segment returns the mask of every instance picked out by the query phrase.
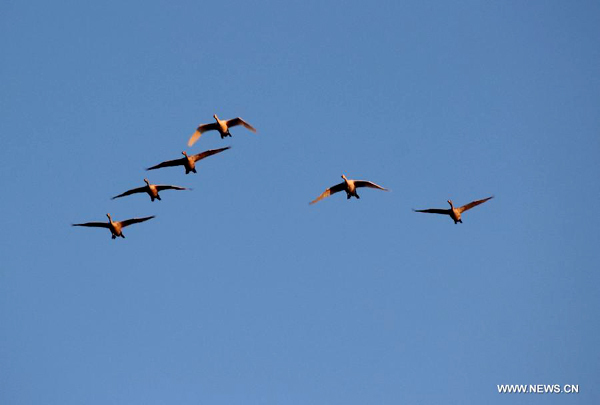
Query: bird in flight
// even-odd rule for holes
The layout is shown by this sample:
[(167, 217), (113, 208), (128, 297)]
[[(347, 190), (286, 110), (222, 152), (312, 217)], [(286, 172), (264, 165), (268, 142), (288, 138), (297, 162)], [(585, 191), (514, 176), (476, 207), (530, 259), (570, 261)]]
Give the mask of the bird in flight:
[(362, 187), (366, 187), (378, 189), (385, 191), (390, 191), (372, 182), (364, 180), (353, 180), (349, 179), (342, 173), (343, 182), (327, 189), (318, 197), (309, 204), (313, 204), (331, 195), (341, 191), (345, 191), (347, 195), (347, 199), (349, 199), (353, 196), (358, 199), (360, 198), (356, 191), (357, 188)]
[(151, 219), (156, 216), (152, 216), (141, 218), (134, 218), (122, 221), (112, 221), (110, 214), (105, 214), (108, 218), (109, 222), (91, 222), (79, 224), (72, 224), (72, 226), (95, 227), (106, 228), (110, 230), (112, 235), (112, 239), (119, 237), (125, 238), (122, 232), (122, 228), (126, 227), (133, 224), (143, 222)]
[(112, 198), (114, 199), (126, 196), (137, 193), (147, 193), (150, 197), (152, 202), (156, 199), (161, 200), (159, 193), (159, 191), (172, 189), (173, 190), (190, 190), (183, 187), (171, 185), (160, 185), (150, 184), (148, 180), (145, 177), (144, 181), (147, 185), (142, 187), (132, 189), (125, 192)]
[(241, 125), (253, 132), (256, 133), (256, 129), (239, 117), (228, 120), (220, 120), (216, 114), (212, 116), (216, 121), (215, 123), (203, 124), (198, 127), (195, 132), (190, 138), (188, 142), (188, 146), (191, 147), (200, 137), (203, 133), (208, 131), (215, 130), (219, 132), (222, 139), (227, 136), (231, 137), (230, 128), (236, 126)]
[(449, 209), (431, 209), (417, 210), (413, 209), (414, 212), (429, 213), (449, 215), (453, 219), (455, 224), (459, 222), (462, 223), (461, 214), (466, 211), (489, 200), (495, 196), (491, 196), (484, 199), (473, 201), (461, 207), (455, 208), (452, 201), (450, 200), (447, 201), (451, 208)]
[(188, 156), (186, 152), (184, 151), (181, 153), (185, 156), (182, 158), (163, 162), (152, 167), (145, 169), (148, 170), (152, 170), (165, 167), (177, 166), (181, 165), (185, 167), (186, 173), (187, 174), (191, 173), (189, 172), (197, 173), (195, 167), (196, 162), (200, 160), (213, 155), (224, 151), (231, 148), (229, 146), (224, 148), (208, 150), (204, 152), (194, 155)]

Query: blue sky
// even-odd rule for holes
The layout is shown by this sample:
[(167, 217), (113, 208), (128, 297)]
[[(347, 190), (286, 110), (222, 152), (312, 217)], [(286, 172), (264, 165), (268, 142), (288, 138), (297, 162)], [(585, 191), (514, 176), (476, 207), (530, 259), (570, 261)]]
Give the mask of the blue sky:
[[(593, 213), (599, 198), (600, 6), (594, 2), (255, 2), (108, 2), (102, 3), (4, 1), (0, 7), (0, 107), (0, 169), (3, 228), (0, 244), (0, 404), (182, 404), (545, 403), (599, 403), (599, 217)], [(223, 118), (242, 117), (259, 129), (256, 135), (238, 126), (227, 139), (208, 133), (188, 150), (185, 143), (198, 124), (211, 122), (213, 113)], [(310, 207), (308, 202), (339, 181), (341, 173), (378, 182), (392, 191), (363, 190), (359, 201), (337, 194)], [(230, 144), (232, 149), (199, 163), (198, 173), (185, 176), (182, 167), (146, 172), (142, 169), (168, 159)], [(104, 221), (106, 212), (119, 219), (156, 214), (156, 219), (125, 229), (126, 239), (111, 240), (108, 230), (70, 227), (71, 222)], [(495, 385), (506, 384), (580, 384), (580, 395), (500, 395)], [(447, 198), (461, 204), (491, 195), (496, 198), (466, 213), (458, 226), (446, 217), (412, 213), (411, 208), (447, 207)], [(110, 197), (141, 184), (146, 175), (151, 182), (193, 187), (191, 192), (164, 191), (154, 204), (143, 194), (112, 201)]]

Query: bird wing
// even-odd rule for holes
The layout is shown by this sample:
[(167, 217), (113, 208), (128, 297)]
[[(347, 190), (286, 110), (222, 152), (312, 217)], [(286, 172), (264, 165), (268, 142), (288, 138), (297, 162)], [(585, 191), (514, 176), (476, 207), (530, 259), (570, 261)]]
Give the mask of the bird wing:
[(158, 191), (170, 189), (179, 190), (187, 190), (187, 188), (182, 187), (178, 186), (168, 185), (155, 185), (155, 186)]
[(345, 189), (346, 185), (345, 186), (345, 182), (343, 182), (327, 189), (319, 196), (314, 200), (309, 203), (313, 204), (329, 196)]
[(146, 187), (140, 187), (138, 188), (132, 189), (125, 192), (119, 195), (113, 197), (110, 199), (114, 199), (137, 193), (145, 192), (146, 191)]
[(440, 214), (444, 214), (448, 215), (450, 214), (450, 210), (448, 209), (431, 209), (417, 210), (413, 209), (414, 212), (429, 213)]
[(109, 223), (103, 222), (87, 222), (89, 223), (73, 224), (71, 225), (74, 226), (93, 227), (109, 228), (111, 228), (110, 227)]
[(227, 126), (230, 127), (241, 125), (253, 132), (256, 133), (256, 129), (239, 117), (233, 119), (231, 119), (227, 121)]
[(138, 218), (134, 218), (126, 220), (120, 222), (122, 227), (124, 227), (128, 226), (132, 224), (143, 222), (151, 219), (155, 217), (156, 216), (148, 216), (150, 217)]
[(190, 138), (188, 142), (188, 146), (192, 146), (200, 137), (203, 133), (212, 130), (218, 130), (219, 127), (217, 123), (211, 123), (207, 124), (204, 124), (199, 126), (195, 132)]
[(369, 181), (361, 180), (355, 180), (354, 183), (356, 187), (365, 187), (374, 188), (386, 191), (390, 191), (389, 190), (374, 183)]
[(461, 212), (461, 213), (466, 211), (489, 200), (493, 198), (493, 196), (491, 196), (489, 197), (484, 199), (471, 202), (457, 209)]
[(195, 160), (193, 161), (198, 161), (205, 158), (221, 152), (231, 148), (230, 146), (222, 148), (209, 150), (208, 150), (204, 152), (194, 155), (191, 157)]
[(181, 159), (177, 159), (163, 162), (156, 165), (152, 167), (145, 169), (147, 170), (151, 170), (166, 167), (176, 166), (180, 165), (184, 165), (185, 158), (179, 158)]

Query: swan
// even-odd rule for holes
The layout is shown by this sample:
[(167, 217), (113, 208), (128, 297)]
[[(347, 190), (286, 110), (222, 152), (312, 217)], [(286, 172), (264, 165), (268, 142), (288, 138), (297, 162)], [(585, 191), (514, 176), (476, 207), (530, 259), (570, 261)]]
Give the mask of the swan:
[(77, 224), (72, 224), (72, 226), (97, 227), (106, 228), (110, 230), (112, 235), (112, 239), (119, 237), (125, 238), (122, 232), (122, 228), (126, 227), (133, 224), (143, 222), (151, 219), (156, 216), (152, 216), (140, 218), (134, 218), (122, 221), (112, 221), (110, 214), (105, 214), (108, 218), (109, 222), (108, 223), (102, 222), (92, 222)]
[(256, 129), (239, 117), (228, 120), (220, 120), (216, 114), (212, 116), (216, 121), (215, 123), (203, 124), (198, 127), (195, 132), (190, 138), (188, 142), (188, 147), (191, 147), (200, 137), (203, 133), (208, 131), (215, 130), (219, 132), (222, 139), (227, 136), (231, 137), (231, 134), (229, 130), (232, 127), (241, 125), (253, 132), (256, 133)]
[(349, 179), (342, 173), (343, 182), (327, 189), (318, 197), (309, 204), (313, 204), (331, 195), (341, 191), (345, 191), (347, 195), (347, 199), (349, 199), (353, 196), (358, 199), (360, 199), (359, 195), (357, 194), (356, 189), (360, 187), (366, 187), (378, 189), (385, 191), (390, 191), (372, 182), (364, 180), (353, 180)]
[(131, 189), (123, 193), (111, 198), (114, 199), (130, 195), (136, 193), (141, 193), (146, 192), (150, 197), (152, 202), (156, 199), (161, 200), (159, 193), (159, 191), (171, 189), (176, 190), (188, 190), (190, 189), (178, 186), (170, 185), (157, 185), (149, 183), (148, 179), (144, 178), (145, 186), (137, 188)]
[(185, 156), (182, 158), (163, 162), (151, 167), (145, 170), (152, 170), (160, 168), (167, 167), (183, 165), (188, 175), (190, 172), (197, 173), (195, 167), (195, 163), (200, 160), (213, 155), (224, 151), (231, 148), (229, 146), (223, 148), (210, 150), (194, 155), (188, 156), (186, 152), (184, 151), (181, 153)]
[(413, 209), (414, 212), (427, 213), (431, 213), (448, 215), (453, 219), (455, 224), (459, 223), (458, 222), (462, 223), (461, 214), (466, 211), (489, 200), (495, 196), (491, 196), (484, 199), (473, 201), (463, 206), (455, 208), (451, 200), (447, 200), (451, 208), (449, 209), (431, 209), (417, 210)]

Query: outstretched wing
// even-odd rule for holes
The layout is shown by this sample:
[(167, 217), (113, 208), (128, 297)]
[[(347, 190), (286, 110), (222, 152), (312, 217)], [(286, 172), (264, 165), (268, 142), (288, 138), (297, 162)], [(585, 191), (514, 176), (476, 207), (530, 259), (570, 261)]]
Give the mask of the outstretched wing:
[(204, 124), (199, 126), (195, 132), (190, 138), (188, 142), (188, 146), (192, 146), (200, 137), (203, 133), (212, 130), (218, 130), (219, 127), (217, 123), (211, 123), (207, 124)]
[(495, 196), (491, 196), (489, 197), (484, 199), (471, 202), (457, 209), (461, 212), (461, 213), (466, 211), (489, 200), (493, 198)]
[(171, 189), (176, 190), (188, 190), (188, 189), (183, 187), (170, 185), (155, 185), (158, 191)]
[(119, 195), (113, 197), (110, 199), (114, 199), (122, 197), (136, 193), (141, 193), (146, 191), (146, 187), (141, 187), (133, 189), (132, 189), (125, 192)]
[(389, 191), (389, 190), (374, 183), (369, 181), (361, 180), (355, 180), (354, 183), (356, 187), (365, 187), (379, 189), (385, 191)]
[(87, 222), (89, 223), (73, 224), (71, 225), (74, 226), (93, 227), (107, 228), (110, 228), (109, 223), (103, 222)]
[(329, 196), (345, 189), (346, 185), (345, 186), (345, 182), (343, 182), (325, 190), (323, 193), (314, 200), (309, 203), (309, 204), (313, 204)]
[(151, 217), (138, 218), (134, 218), (126, 220), (120, 222), (122, 227), (126, 227), (132, 224), (143, 222), (151, 219), (155, 217), (156, 216), (149, 216)]
[(450, 210), (448, 209), (431, 209), (417, 210), (413, 209), (414, 212), (429, 213), (440, 214), (444, 214), (448, 215), (450, 214)]
[(256, 133), (256, 129), (239, 117), (233, 119), (231, 119), (227, 121), (227, 126), (230, 127), (241, 125), (253, 132)]
[(181, 158), (179, 159), (162, 162), (152, 167), (145, 169), (148, 170), (152, 170), (165, 167), (169, 167), (173, 166), (184, 165), (185, 158)]
[(205, 158), (221, 152), (231, 148), (230, 146), (222, 148), (209, 150), (208, 150), (204, 152), (194, 155), (191, 157), (195, 160), (193, 161), (198, 161)]

